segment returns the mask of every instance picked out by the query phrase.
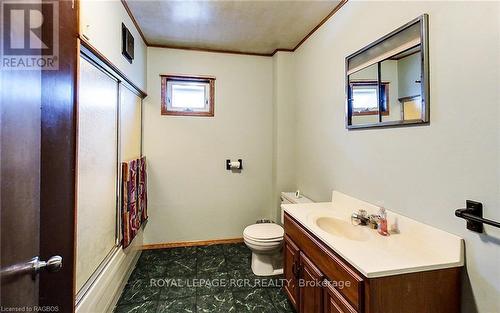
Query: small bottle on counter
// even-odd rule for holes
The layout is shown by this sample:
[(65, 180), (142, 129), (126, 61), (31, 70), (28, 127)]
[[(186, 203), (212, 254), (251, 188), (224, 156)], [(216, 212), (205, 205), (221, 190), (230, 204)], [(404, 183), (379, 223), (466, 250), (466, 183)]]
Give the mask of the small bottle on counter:
[(380, 207), (379, 215), (380, 217), (378, 225), (378, 233), (383, 236), (388, 236), (389, 234), (388, 230), (387, 215), (386, 209), (382, 207), (381, 209)]
[(389, 233), (392, 234), (398, 234), (400, 233), (398, 219), (399, 218), (395, 217), (394, 223), (390, 226)]

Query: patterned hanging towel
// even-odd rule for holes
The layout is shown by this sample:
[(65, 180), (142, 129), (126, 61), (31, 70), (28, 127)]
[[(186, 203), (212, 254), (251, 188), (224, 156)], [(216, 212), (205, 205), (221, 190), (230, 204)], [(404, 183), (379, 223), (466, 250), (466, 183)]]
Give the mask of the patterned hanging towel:
[(142, 157), (142, 158), (138, 160), (138, 173), (139, 177), (138, 182), (139, 180), (138, 187), (138, 199), (139, 205), (138, 205), (141, 218), (141, 223), (148, 219), (147, 208), (147, 178), (146, 161), (146, 157)]
[(146, 162), (145, 157), (142, 158), (122, 163), (122, 245), (123, 249), (129, 246), (139, 230), (143, 221), (147, 220), (147, 186), (146, 182), (147, 178), (146, 169)]

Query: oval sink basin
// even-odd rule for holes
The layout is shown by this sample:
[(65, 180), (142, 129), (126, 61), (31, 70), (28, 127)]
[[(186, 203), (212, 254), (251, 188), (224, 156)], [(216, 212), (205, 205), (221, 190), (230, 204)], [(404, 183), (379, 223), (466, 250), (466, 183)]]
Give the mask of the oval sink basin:
[(332, 235), (345, 238), (350, 240), (357, 241), (364, 241), (369, 239), (369, 235), (366, 229), (359, 227), (353, 225), (345, 221), (336, 218), (328, 217), (321, 217), (316, 220), (317, 226), (324, 231)]

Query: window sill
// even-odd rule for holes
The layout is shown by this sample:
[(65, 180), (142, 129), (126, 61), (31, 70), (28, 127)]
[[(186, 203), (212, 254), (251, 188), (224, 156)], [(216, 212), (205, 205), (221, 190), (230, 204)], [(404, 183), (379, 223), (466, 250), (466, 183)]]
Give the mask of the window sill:
[(168, 111), (163, 108), (162, 107), (161, 115), (174, 116), (186, 116), (205, 117), (214, 117), (214, 112), (200, 112), (180, 111)]

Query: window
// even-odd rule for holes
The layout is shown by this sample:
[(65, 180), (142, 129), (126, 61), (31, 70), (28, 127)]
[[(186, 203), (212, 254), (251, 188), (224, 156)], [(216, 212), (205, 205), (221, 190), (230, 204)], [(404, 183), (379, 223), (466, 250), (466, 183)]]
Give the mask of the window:
[[(379, 106), (377, 99), (377, 90), (378, 86), (377, 82), (373, 82), (352, 82), (350, 85), (350, 91), (352, 107), (352, 116), (369, 115), (378, 115)], [(382, 115), (389, 115), (389, 105), (388, 96), (389, 84), (382, 82), (381, 85), (381, 98), (383, 102), (382, 105)]]
[(198, 116), (214, 116), (215, 77), (187, 76), (183, 76), (161, 75), (161, 105), (162, 103), (161, 111), (162, 115)]

